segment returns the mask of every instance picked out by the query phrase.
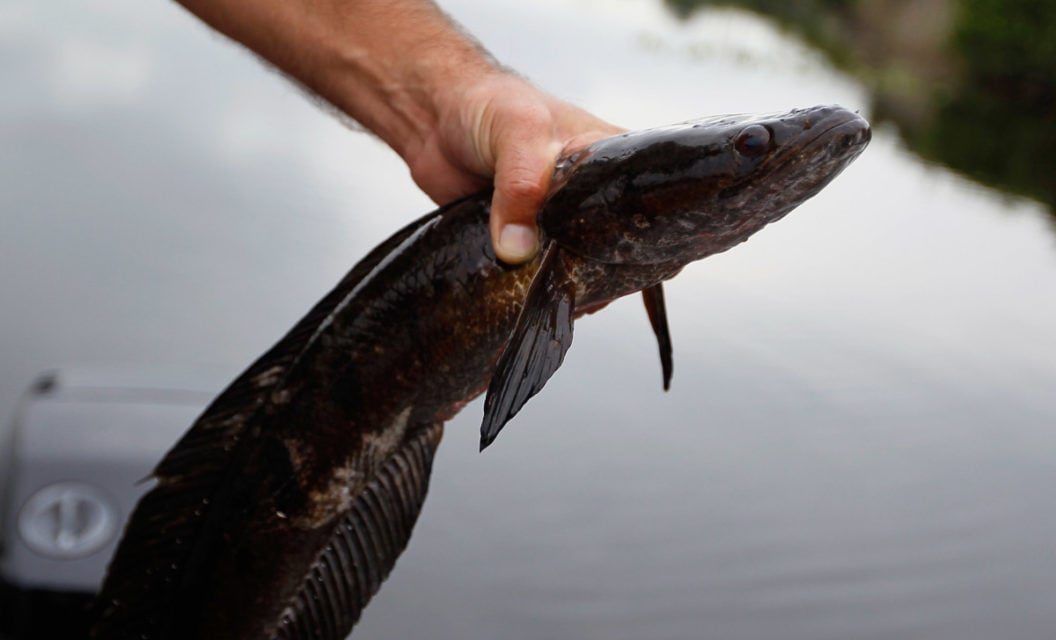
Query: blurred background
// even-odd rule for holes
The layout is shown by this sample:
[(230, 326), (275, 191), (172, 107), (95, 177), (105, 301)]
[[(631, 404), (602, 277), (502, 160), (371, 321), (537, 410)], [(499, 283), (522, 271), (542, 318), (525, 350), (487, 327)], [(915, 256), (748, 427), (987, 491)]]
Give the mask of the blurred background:
[[(582, 321), (565, 366), (484, 455), (477, 455), (478, 400), (450, 424), (434, 470), (431, 494), (407, 552), (356, 630), (356, 638), (841, 639), (852, 638), (1035, 639), (1052, 637), (1056, 613), (1056, 5), (1049, 0), (749, 0), (717, 3), (689, 0), (441, 0), (440, 4), (501, 59), (548, 90), (632, 129), (719, 113), (764, 112), (831, 102), (860, 110), (876, 124), (871, 148), (824, 192), (747, 244), (689, 267), (669, 287), (667, 295), (675, 349), (674, 387), (663, 394), (654, 342), (640, 301), (630, 298)], [(37, 442), (37, 455), (83, 447), (124, 452), (128, 441), (150, 441), (146, 470), (215, 391), (275, 341), (371, 247), (433, 206), (415, 187), (400, 160), (377, 140), (343, 127), (280, 77), (169, 2), (9, 0), (0, 5), (0, 430), (0, 487), (7, 486), (3, 528), (8, 556), (26, 529), (18, 518), (47, 509), (49, 495), (22, 498), (16, 476), (30, 467), (18, 443)], [(36, 587), (61, 591), (62, 561), (38, 570), (47, 551), (32, 543), (6, 581), (38, 571)], [(49, 369), (61, 372), (37, 386), (38, 397), (58, 383), (87, 391), (43, 417), (26, 389)], [(115, 535), (82, 513), (55, 510), (100, 540), (85, 556), (101, 567)], [(136, 419), (120, 425), (98, 412), (102, 402), (137, 407)], [(19, 433), (58, 416), (70, 423), (37, 440)], [(67, 465), (48, 476), (64, 488), (76, 473)], [(101, 399), (91, 389), (124, 388)], [(99, 576), (78, 576), (84, 592)]]

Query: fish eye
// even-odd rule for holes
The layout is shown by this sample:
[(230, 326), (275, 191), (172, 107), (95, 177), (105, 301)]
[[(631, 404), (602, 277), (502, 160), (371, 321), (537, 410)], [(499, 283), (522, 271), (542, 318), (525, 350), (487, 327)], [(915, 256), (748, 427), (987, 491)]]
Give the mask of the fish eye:
[(765, 127), (761, 125), (754, 124), (746, 127), (738, 134), (735, 144), (737, 151), (744, 156), (755, 157), (760, 155), (768, 150), (771, 137), (769, 130)]

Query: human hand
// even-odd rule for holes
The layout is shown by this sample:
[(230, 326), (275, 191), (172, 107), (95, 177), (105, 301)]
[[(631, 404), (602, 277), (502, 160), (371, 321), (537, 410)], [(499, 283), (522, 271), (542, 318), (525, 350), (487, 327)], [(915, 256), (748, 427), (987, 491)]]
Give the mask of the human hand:
[(440, 204), (494, 185), (490, 224), (495, 253), (501, 260), (516, 264), (530, 259), (539, 248), (534, 216), (547, 194), (556, 157), (622, 130), (548, 94), (499, 66), (483, 47), (451, 21), (432, 0), (388, 0), (384, 2), (350, 2), (342, 0), (178, 0), (183, 5), (217, 29), (250, 48), (386, 142), (405, 160), (416, 183), (435, 201)]
[(491, 236), (496, 255), (505, 262), (516, 264), (531, 259), (539, 249), (535, 217), (548, 192), (555, 161), (561, 155), (623, 130), (540, 90), (522, 78), (506, 72), (495, 72), (470, 80), (466, 84), (452, 87), (437, 99), (438, 109), (436, 125), (419, 143), (404, 150), (403, 156), (417, 185), (439, 204), (474, 193), (494, 184), (490, 221)]

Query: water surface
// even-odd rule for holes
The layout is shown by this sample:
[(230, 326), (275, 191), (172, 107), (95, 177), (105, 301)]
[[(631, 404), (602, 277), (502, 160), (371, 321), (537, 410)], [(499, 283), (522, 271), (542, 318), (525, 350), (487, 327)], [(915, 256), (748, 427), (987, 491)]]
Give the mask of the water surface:
[[(747, 244), (688, 268), (667, 291), (676, 356), (673, 389), (664, 395), (651, 332), (639, 300), (627, 300), (581, 322), (565, 366), (484, 455), (475, 453), (480, 403), (471, 404), (450, 425), (435, 468), (431, 494), (409, 549), (357, 630), (356, 638), (841, 639), (851, 638), (1038, 639), (1056, 629), (1056, 399), (1056, 247), (1042, 206), (998, 195), (904, 153), (892, 132), (879, 129), (869, 150), (821, 195)], [(92, 4), (17, 1), (0, 7), (0, 200), (0, 412), (8, 416), (19, 392), (39, 370), (59, 365), (202, 366), (234, 375), (281, 334), (369, 248), (430, 207), (396, 157), (377, 141), (342, 127), (248, 55), (212, 34), (170, 3), (113, 0)], [(865, 109), (867, 96), (814, 53), (743, 13), (705, 12), (681, 23), (652, 1), (444, 2), (501, 59), (549, 89), (630, 128), (653, 126), (713, 113), (767, 111), (831, 102)]]

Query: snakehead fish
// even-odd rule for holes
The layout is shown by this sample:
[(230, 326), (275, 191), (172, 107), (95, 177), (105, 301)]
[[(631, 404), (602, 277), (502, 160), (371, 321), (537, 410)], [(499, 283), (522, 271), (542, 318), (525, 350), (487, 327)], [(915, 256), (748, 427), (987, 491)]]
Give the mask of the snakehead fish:
[(454, 201), (405, 227), (368, 254), (303, 320), (218, 396), (154, 470), (155, 486), (141, 499), (125, 531), (98, 600), (94, 638), (267, 640), (339, 640), (347, 635), (405, 547), (425, 497), (432, 463), (444, 422), (487, 387), (480, 448), (484, 447), (558, 368), (571, 343), (574, 317), (641, 290), (660, 348), (665, 389), (672, 373), (671, 351), (661, 285), (689, 263), (733, 247), (818, 192), (863, 150), (871, 135), (864, 119), (840, 107), (814, 107), (777, 115), (717, 117), (607, 138), (558, 160), (550, 194), (538, 215), (544, 250), (530, 264), (514, 267), (497, 262), (488, 237), (489, 192)]

